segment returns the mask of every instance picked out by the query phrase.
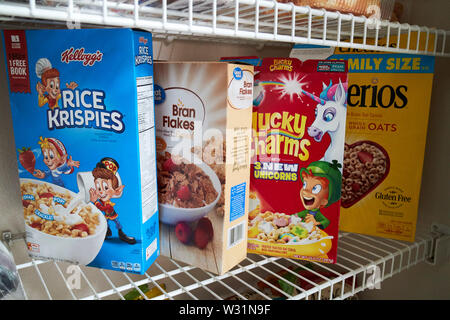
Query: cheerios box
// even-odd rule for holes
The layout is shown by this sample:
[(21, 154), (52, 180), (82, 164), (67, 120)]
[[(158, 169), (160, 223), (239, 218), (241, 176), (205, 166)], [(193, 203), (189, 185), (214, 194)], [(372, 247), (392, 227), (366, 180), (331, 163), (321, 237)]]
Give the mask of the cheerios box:
[(3, 33), (15, 141), (28, 251), (33, 258), (50, 259), (141, 274), (146, 271), (159, 254), (158, 219), (153, 89), (152, 37), (150, 33), (125, 29), (85, 30), (8, 30)]
[(294, 58), (278, 57), (258, 59), (251, 57), (230, 57), (226, 60), (252, 61), (256, 63), (253, 108), (251, 168), (248, 231), (248, 252), (335, 264), (337, 253), (340, 206), (340, 197), (346, 114), (347, 63), (343, 61), (311, 60), (303, 61)]
[(250, 132), (252, 120), (253, 66), (218, 62), (155, 62), (155, 99), (158, 193), (160, 216), (161, 254), (217, 274), (222, 274), (232, 268), (246, 257), (247, 226), (250, 164)]
[[(290, 55), (297, 56), (324, 55), (330, 59), (347, 60), (349, 67), (348, 100), (342, 193), (342, 211), (340, 225), (340, 230), (414, 242), (415, 236), (424, 154), (434, 68), (434, 57), (430, 56), (386, 53), (345, 48), (316, 47), (297, 45)], [(389, 47), (397, 46), (397, 38), (392, 36)], [(409, 41), (406, 37), (402, 36), (399, 43)], [(423, 34), (421, 43), (428, 43)], [(410, 46), (416, 48), (415, 39)], [(380, 45), (384, 45), (386, 40), (380, 40)]]

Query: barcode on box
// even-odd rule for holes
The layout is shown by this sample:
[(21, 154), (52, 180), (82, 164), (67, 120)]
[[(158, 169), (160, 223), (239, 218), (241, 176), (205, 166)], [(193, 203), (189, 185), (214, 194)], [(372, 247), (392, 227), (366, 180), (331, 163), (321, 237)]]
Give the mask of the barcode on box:
[(230, 248), (240, 243), (244, 238), (244, 233), (246, 224), (246, 220), (230, 228), (228, 232), (228, 248)]

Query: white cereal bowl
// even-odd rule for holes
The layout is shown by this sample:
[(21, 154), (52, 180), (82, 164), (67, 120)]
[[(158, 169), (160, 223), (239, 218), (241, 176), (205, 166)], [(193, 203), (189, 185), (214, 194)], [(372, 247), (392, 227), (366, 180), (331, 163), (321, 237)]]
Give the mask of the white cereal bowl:
[(173, 206), (174, 205), (159, 203), (159, 217), (160, 221), (166, 224), (171, 225), (175, 225), (179, 222), (183, 221), (188, 222), (196, 221), (204, 216), (209, 212), (213, 210), (219, 199), (221, 195), (222, 190), (220, 181), (216, 174), (207, 164), (203, 162), (198, 158), (192, 154), (192, 158), (195, 159), (194, 163), (209, 177), (212, 183), (214, 188), (218, 194), (215, 200), (211, 203), (202, 207), (196, 208), (181, 208)]
[[(107, 223), (103, 214), (91, 203), (87, 204), (90, 206), (93, 212), (98, 214), (100, 222), (96, 229), (96, 234), (81, 238), (61, 237), (48, 234), (40, 231), (31, 227), (25, 222), (25, 228), (27, 236), (27, 241), (29, 245), (29, 252), (31, 256), (52, 259), (85, 265), (89, 264), (98, 254), (103, 244), (105, 238), (107, 227)], [(48, 182), (31, 179), (22, 179), (19, 180), (22, 183), (31, 182), (37, 184), (46, 184), (50, 186), (57, 192), (65, 193), (68, 190), (73, 198), (77, 195), (69, 190)]]

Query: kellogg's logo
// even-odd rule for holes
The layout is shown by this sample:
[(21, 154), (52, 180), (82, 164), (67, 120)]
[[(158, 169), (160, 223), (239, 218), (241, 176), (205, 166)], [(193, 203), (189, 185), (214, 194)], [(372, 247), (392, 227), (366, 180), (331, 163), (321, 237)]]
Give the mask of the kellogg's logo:
[(140, 37), (139, 38), (139, 43), (144, 43), (142, 44), (146, 45), (148, 41), (148, 39), (142, 36)]
[(85, 66), (92, 66), (97, 62), (101, 61), (103, 56), (103, 53), (98, 50), (94, 53), (85, 53), (85, 49), (82, 47), (83, 48), (74, 49), (72, 46), (70, 49), (66, 49), (61, 55), (61, 62), (69, 63), (70, 62), (82, 62), (84, 67)]

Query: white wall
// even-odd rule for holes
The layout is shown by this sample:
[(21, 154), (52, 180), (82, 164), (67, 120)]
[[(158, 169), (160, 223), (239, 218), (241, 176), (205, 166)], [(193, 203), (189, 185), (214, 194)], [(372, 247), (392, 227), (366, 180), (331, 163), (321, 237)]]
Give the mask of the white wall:
[(20, 201), (19, 189), (18, 172), (15, 147), (9, 102), (8, 90), (6, 78), (5, 62), (3, 51), (3, 41), (1, 41), (0, 68), (0, 208), (2, 208), (0, 212), (0, 232), (6, 230), (10, 230), (15, 233), (22, 232), (24, 228), (22, 208)]
[[(450, 59), (437, 58), (436, 61), (435, 76), (423, 175), (419, 216), (419, 224), (426, 229), (433, 222), (439, 222), (450, 226), (450, 201), (448, 201), (450, 186), (450, 151), (448, 139), (450, 135), (450, 92), (448, 88), (450, 81)], [(0, 215), (0, 232), (8, 229), (14, 232), (23, 231), (22, 210), (20, 202), (16, 156), (4, 65), (3, 48), (1, 48), (0, 61)], [(450, 264), (434, 267), (423, 263), (382, 283), (381, 290), (373, 290), (362, 293), (360, 297), (364, 299), (450, 299)], [(257, 50), (256, 46), (239, 46), (215, 43), (195, 42), (185, 42), (181, 41), (170, 44), (157, 43), (155, 47), (155, 57), (160, 59), (183, 60), (216, 60), (221, 56), (253, 55), (266, 56), (287, 56), (290, 49), (264, 47), (263, 50)], [(450, 10), (450, 1), (445, 0), (437, 1), (413, 1), (411, 23), (421, 25), (434, 26), (450, 30), (450, 23), (447, 15)]]
[[(449, 141), (450, 133), (450, 93), (448, 89), (450, 84), (450, 58), (436, 58), (435, 72), (429, 121), (419, 208), (418, 225), (428, 228), (432, 222), (450, 225), (450, 145)], [(361, 298), (370, 299), (450, 299), (450, 263), (435, 267), (422, 263), (382, 283), (381, 290), (369, 290), (361, 294)], [(411, 24), (424, 25), (450, 30), (450, 21), (448, 17), (450, 10), (450, 0), (429, 0), (427, 1), (410, 1), (413, 5), (410, 18)]]

